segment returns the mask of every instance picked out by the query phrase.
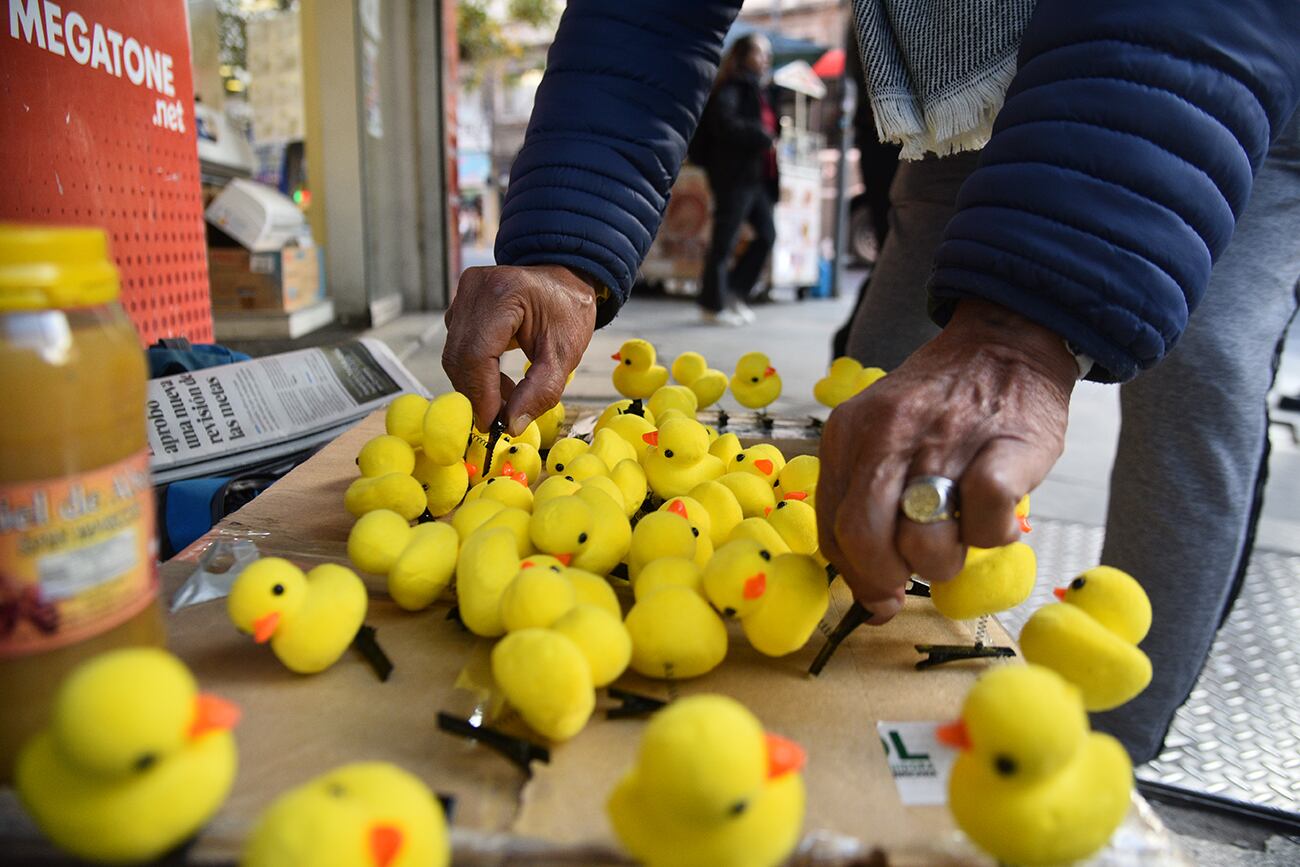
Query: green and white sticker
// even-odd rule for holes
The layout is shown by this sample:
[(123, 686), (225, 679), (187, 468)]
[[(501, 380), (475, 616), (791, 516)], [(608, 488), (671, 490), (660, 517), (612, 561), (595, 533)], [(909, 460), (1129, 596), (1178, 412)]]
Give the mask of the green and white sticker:
[(939, 742), (936, 736), (937, 722), (902, 722), (880, 721), (877, 725), (879, 737), (902, 803), (907, 806), (940, 805), (947, 803), (947, 781), (957, 753), (954, 749)]

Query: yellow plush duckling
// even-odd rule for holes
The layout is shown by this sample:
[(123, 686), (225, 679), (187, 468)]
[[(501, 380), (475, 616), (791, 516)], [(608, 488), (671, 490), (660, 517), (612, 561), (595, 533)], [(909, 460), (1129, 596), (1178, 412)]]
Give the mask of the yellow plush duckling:
[(575, 496), (552, 498), (535, 509), (530, 526), (530, 537), (537, 550), (555, 557), (565, 564), (600, 575), (607, 575), (627, 554), (631, 541), (632, 530), (622, 507), (603, 492), (592, 488), (582, 488)]
[(1130, 759), (1118, 741), (1106, 734), (1091, 732), (1077, 690), (1055, 673), (1038, 665), (996, 667), (981, 676), (965, 699), (959, 721), (940, 728), (940, 740), (962, 750), (953, 766), (949, 781), (949, 807), (958, 825), (977, 845), (1001, 862), (1032, 867), (1070, 863), (1090, 856), (1105, 845), (1129, 809), (1133, 781)]
[(521, 564), (513, 532), (507, 528), (482, 528), (473, 532), (463, 541), (456, 567), (456, 589), (458, 609), (462, 621), (471, 632), (484, 637), (497, 637), (506, 633), (501, 617), (500, 600), (507, 587), (519, 573)]
[(462, 545), (474, 531), (480, 528), (487, 520), (507, 508), (505, 504), (498, 500), (492, 499), (484, 499), (480, 497), (472, 502), (467, 502), (455, 511), (451, 519), (451, 524), (458, 534), (459, 540)]
[(240, 862), (241, 867), (443, 867), (450, 863), (450, 840), (441, 804), (421, 780), (396, 765), (382, 762), (362, 762), (338, 767), (281, 795), (261, 814), (245, 845)]
[(701, 571), (694, 561), (683, 557), (664, 557), (649, 562), (640, 570), (637, 581), (633, 586), (634, 598), (638, 601), (663, 588), (671, 586), (685, 587), (703, 595), (701, 580)]
[(498, 458), (489, 470), (489, 477), (514, 477), (521, 476), (525, 484), (540, 477), (543, 466), (539, 451), (526, 442), (516, 441), (509, 444), (499, 451)]
[(665, 499), (685, 494), (701, 482), (717, 479), (723, 472), (722, 462), (708, 453), (708, 436), (703, 426), (693, 419), (681, 418), (669, 418), (656, 432), (645, 435), (645, 440), (652, 446), (643, 459), (643, 464), (650, 487), (658, 497)]
[(732, 433), (722, 434), (709, 445), (709, 452), (723, 462), (724, 468), (729, 467), (736, 457), (744, 448), (736, 434)]
[(638, 454), (635, 448), (613, 430), (605, 429), (593, 435), (592, 441), (587, 453), (593, 455), (601, 460), (605, 466), (607, 472), (623, 460), (638, 460)]
[(361, 571), (388, 576), (388, 590), (393, 599), (406, 610), (421, 610), (433, 602), (448, 585), (453, 574), (458, 553), (459, 537), (452, 525), (439, 522), (422, 524), (413, 528), (397, 513), (387, 510), (376, 510), (357, 520), (349, 534), (347, 545), (349, 560)]
[(629, 577), (635, 587), (641, 569), (650, 563), (663, 557), (682, 557), (696, 562), (697, 530), (680, 512), (668, 511), (657, 511), (643, 517), (633, 529), (627, 559)]
[(578, 647), (588, 665), (594, 687), (603, 687), (620, 677), (629, 665), (632, 652), (632, 639), (620, 616), (595, 605), (577, 604), (550, 625), (551, 630), (565, 636)]
[(659, 679), (682, 679), (700, 676), (712, 670), (725, 659), (729, 635), (723, 621), (705, 599), (695, 590), (683, 585), (664, 587), (641, 596), (628, 613), (625, 622), (633, 647), (630, 667), (643, 676)]
[(648, 401), (646, 406), (661, 425), (670, 412), (675, 412), (689, 418), (695, 418), (698, 407), (698, 399), (693, 391), (684, 385), (665, 385), (655, 391)]
[[(602, 411), (598, 417), (594, 430), (600, 430), (614, 422), (625, 415), (635, 418), (641, 418), (653, 428), (655, 424), (655, 419), (653, 415), (644, 405), (644, 401), (635, 401), (631, 399), (625, 398), (610, 403)], [(640, 404), (639, 409), (633, 412), (634, 404)]]
[(563, 567), (554, 570), (547, 566), (535, 564), (528, 568), (521, 563), (520, 572), (504, 589), (500, 601), (500, 614), (502, 623), (507, 633), (529, 628), (547, 628), (577, 604), (577, 596), (575, 587), (564, 574)]
[(377, 509), (389, 509), (397, 512), (408, 520), (413, 520), (422, 514), (428, 505), (426, 493), (420, 482), (407, 473), (392, 472), (373, 477), (362, 476), (351, 483), (345, 492), (344, 503), (347, 510), (357, 518)]
[(992, 614), (1010, 609), (1027, 599), (1033, 589), (1036, 575), (1036, 557), (1032, 548), (1023, 543), (1016, 542), (1009, 545), (991, 549), (969, 548), (963, 569), (950, 581), (936, 582), (931, 585), (932, 602), (943, 615), (954, 620), (964, 620)]
[(508, 702), (531, 728), (551, 740), (562, 741), (572, 738), (585, 726), (595, 706), (594, 682), (588, 662), (577, 644), (564, 635), (550, 629), (530, 628), (508, 633), (491, 651), (491, 666), (494, 679)]
[(745, 449), (734, 455), (731, 461), (725, 465), (726, 473), (743, 472), (758, 476), (771, 487), (775, 488), (779, 474), (784, 468), (787, 462), (781, 452), (773, 445), (766, 443), (760, 443)]
[(1114, 567), (1098, 566), (1079, 575), (1066, 587), (1054, 591), (1062, 603), (1044, 606), (1034, 613), (1024, 626), (1019, 640), (1025, 660), (1052, 669), (1080, 689), (1086, 709), (1095, 712), (1116, 708), (1137, 696), (1150, 682), (1152, 675), (1151, 661), (1137, 645), (1151, 628), (1151, 606), (1144, 589), (1130, 575)]
[(385, 428), (387, 433), (401, 438), (413, 447), (423, 447), (423, 423), (430, 401), (417, 394), (404, 394), (395, 399), (386, 409), (385, 418)]
[[(561, 566), (574, 587), (579, 605), (590, 605), (605, 611), (622, 622), (623, 611), (616, 594), (606, 578), (585, 570)], [(534, 562), (541, 559), (554, 560), (546, 555), (532, 555), (527, 562)]]
[(771, 484), (756, 474), (745, 472), (728, 472), (716, 480), (730, 491), (739, 505), (745, 518), (762, 518), (766, 516), (767, 510), (775, 505), (775, 490)]
[(543, 480), (534, 491), (534, 502), (533, 509), (534, 513), (547, 501), (555, 498), (575, 495), (581, 488), (581, 484), (571, 477), (566, 476), (552, 475)]
[(457, 461), (444, 466), (435, 464), (422, 452), (415, 455), (415, 462), (411, 475), (424, 488), (426, 507), (433, 517), (441, 517), (453, 511), (464, 498), (468, 490), (470, 477), (478, 472), (464, 461)]
[(368, 602), (365, 586), (353, 571), (337, 564), (323, 564), (306, 573), (286, 559), (271, 557), (261, 559), (247, 566), (234, 581), (227, 602), (228, 615), (238, 630), (250, 634), (258, 644), (269, 642), (277, 658), (293, 672), (308, 674), (323, 671), (335, 663), (353, 642), (366, 614)]
[(666, 384), (668, 379), (668, 370), (664, 367), (656, 364), (656, 353), (653, 345), (643, 339), (631, 339), (624, 342), (618, 351), (610, 357), (618, 363), (612, 374), (613, 384), (618, 392), (628, 398), (635, 399), (647, 399), (657, 390)]
[(681, 354), (674, 361), (671, 367), (671, 372), (674, 379), (683, 386), (689, 387), (696, 397), (698, 408), (705, 408), (717, 402), (725, 393), (728, 383), (728, 377), (722, 371), (709, 368), (705, 357), (696, 352), (687, 351)]
[(791, 553), (791, 549), (773, 525), (764, 518), (746, 518), (736, 527), (726, 541), (728, 543), (741, 539), (753, 540), (773, 555)]
[(422, 441), (424, 453), (435, 465), (448, 465), (464, 459), (473, 426), (472, 408), (468, 398), (457, 392), (450, 392), (435, 398), (428, 406), (422, 424), (423, 437)]
[(362, 477), (375, 477), (389, 473), (411, 474), (415, 466), (416, 452), (405, 440), (397, 436), (385, 434), (373, 438), (363, 445), (358, 454), (356, 462)]
[(805, 792), (801, 772), (806, 756), (797, 744), (764, 731), (758, 720), (734, 699), (718, 695), (698, 695), (677, 700), (653, 716), (645, 729), (635, 765), (613, 790), (606, 807), (616, 835), (633, 857), (651, 867), (771, 867), (783, 863), (798, 843), (805, 809)]
[(751, 351), (740, 358), (730, 382), (731, 391), (741, 405), (751, 409), (762, 409), (774, 402), (780, 395), (782, 388), (781, 378), (764, 353)]
[(688, 496), (698, 502), (708, 511), (710, 519), (710, 537), (715, 549), (725, 543), (734, 529), (745, 517), (742, 508), (731, 490), (717, 481), (702, 482), (688, 492)]
[(597, 431), (608, 430), (617, 434), (634, 449), (638, 462), (643, 461), (646, 454), (651, 447), (645, 436), (657, 430), (646, 417), (630, 414), (622, 414), (614, 417), (604, 426), (596, 429)]
[(622, 460), (610, 469), (609, 479), (618, 489), (623, 501), (625, 514), (630, 518), (637, 512), (645, 501), (648, 491), (648, 480), (643, 468), (637, 460)]
[(864, 367), (854, 359), (847, 357), (835, 358), (830, 366), (827, 376), (820, 380), (814, 385), (813, 394), (818, 402), (832, 409), (868, 387), (885, 375), (885, 371), (876, 367)]
[(828, 564), (820, 553), (816, 514), (814, 509), (805, 502), (797, 500), (780, 500), (767, 515), (768, 522), (792, 552), (813, 557), (824, 567)]
[(715, 607), (726, 615), (738, 617), (746, 636), (754, 648), (765, 655), (780, 656), (802, 649), (829, 607), (829, 592), (824, 569), (810, 557), (793, 553), (774, 556), (754, 540), (742, 539), (727, 544), (718, 550), (704, 571), (702, 580), (705, 594)]
[(794, 457), (779, 471), (774, 493), (776, 500), (801, 500), (816, 509), (816, 489), (820, 468), (819, 458), (811, 455), (799, 455)]
[(236, 747), (231, 731), (240, 715), (235, 705), (198, 691), (195, 680), (184, 664), (167, 652), (146, 647), (105, 652), (80, 665), (58, 686), (49, 727), (33, 736), (22, 748), (15, 764), (15, 786), (23, 805), (47, 837), (61, 849), (77, 857), (103, 863), (135, 863), (155, 860), (196, 833), (224, 803), (236, 772)]
[(566, 411), (563, 403), (558, 403), (536, 419), (540, 440), (539, 450), (549, 450), (559, 438), (566, 416)]
[(464, 499), (465, 504), (481, 499), (498, 500), (508, 507), (520, 509), (531, 512), (533, 507), (533, 493), (529, 486), (529, 481), (525, 473), (512, 471), (509, 476), (494, 476), (486, 479), (471, 487)]
[(548, 453), (546, 461), (546, 471), (552, 475), (564, 475), (567, 471), (567, 465), (575, 458), (589, 450), (590, 444), (584, 440), (573, 437), (566, 437), (555, 442)]
[(660, 511), (666, 511), (679, 515), (688, 521), (696, 541), (694, 562), (702, 569), (713, 555), (712, 531), (710, 514), (701, 503), (688, 496), (669, 499), (660, 507)]

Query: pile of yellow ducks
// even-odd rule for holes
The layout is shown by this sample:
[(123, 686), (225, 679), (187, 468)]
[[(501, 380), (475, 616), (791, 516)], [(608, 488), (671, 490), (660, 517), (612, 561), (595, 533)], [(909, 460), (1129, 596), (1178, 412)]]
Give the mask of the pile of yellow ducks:
[[(527, 725), (551, 742), (571, 739), (585, 727), (595, 708), (597, 691), (631, 669), (646, 678), (697, 678), (722, 664), (729, 646), (728, 618), (757, 652), (778, 658), (803, 648), (830, 605), (827, 563), (818, 550), (815, 508), (819, 461), (809, 454), (787, 458), (772, 444), (750, 445), (701, 423), (695, 414), (730, 391), (743, 406), (762, 409), (780, 393), (780, 379), (762, 353), (745, 354), (730, 379), (693, 352), (660, 367), (649, 342), (629, 339), (615, 356), (614, 383), (625, 397), (600, 412), (589, 440), (562, 436), (566, 410), (559, 404), (516, 436), (490, 437), (475, 429), (469, 400), (459, 394), (401, 396), (386, 410), (386, 432), (363, 445), (344, 505), (357, 518), (346, 543), (355, 570), (385, 577), (392, 600), (409, 611), (427, 608), (452, 588), (463, 627), (495, 642), (489, 659), (496, 688)], [(1127, 810), (1132, 771), (1117, 741), (1088, 731), (1086, 711), (1115, 707), (1144, 689), (1152, 670), (1137, 645), (1150, 626), (1151, 608), (1136, 581), (1118, 570), (1100, 566), (1079, 576), (1028, 621), (1020, 639), (1028, 664), (994, 667), (972, 688), (957, 722), (941, 727), (940, 739), (963, 750), (949, 781), (952, 815), (975, 843), (1007, 864), (1051, 864), (1086, 856), (1104, 845)], [(17, 789), (25, 805), (51, 840), (77, 856), (106, 863), (138, 863), (158, 858), (194, 835), (220, 807), (235, 777), (234, 706), (200, 692), (184, 664), (160, 650), (122, 650), (91, 660), (61, 685), (50, 727), (27, 744), (16, 770)], [(798, 843), (804, 813), (803, 752), (726, 696), (698, 695), (674, 701), (649, 720), (635, 762), (607, 800), (609, 822), (629, 854), (649, 865), (777, 865)], [(451, 849), (442, 807), (423, 782), (392, 764), (358, 763), (335, 769), (284, 794), (267, 809), (246, 842), (242, 864), (399, 866), (448, 864)], [(287, 560), (266, 557), (243, 570), (226, 600), (230, 620), (294, 672), (313, 674), (331, 667), (352, 644), (367, 614), (366, 587), (353, 569), (329, 563), (306, 572)], [(954, 620), (984, 616), (1022, 603), (1035, 585), (1033, 549), (1015, 542), (999, 550), (972, 550), (960, 576), (932, 590), (935, 607)], [(840, 358), (818, 386), (818, 400), (833, 406), (884, 375)], [(1016, 512), (1027, 530), (1028, 498)]]

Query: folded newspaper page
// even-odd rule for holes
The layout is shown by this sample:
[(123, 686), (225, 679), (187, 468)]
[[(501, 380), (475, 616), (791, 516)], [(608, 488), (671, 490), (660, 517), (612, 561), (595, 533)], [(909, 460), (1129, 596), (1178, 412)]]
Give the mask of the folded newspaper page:
[(332, 346), (301, 350), (151, 380), (148, 386), (147, 415), (151, 463), (155, 483), (231, 472), (329, 441), (358, 420), (405, 392), (428, 393), (383, 342), (365, 338)]

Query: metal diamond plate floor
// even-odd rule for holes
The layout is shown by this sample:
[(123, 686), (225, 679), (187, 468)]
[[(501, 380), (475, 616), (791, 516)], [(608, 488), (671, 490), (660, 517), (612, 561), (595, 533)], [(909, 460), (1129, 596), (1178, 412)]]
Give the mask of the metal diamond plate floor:
[[(1234, 610), (1218, 636), (1203, 674), (1185, 705), (1178, 711), (1161, 757), (1138, 770), (1139, 778), (1300, 815), (1300, 557), (1267, 550), (1256, 550)], [(1052, 586), (1098, 562), (1104, 534), (1103, 528), (1064, 521), (1037, 519), (1030, 540), (1039, 558), (1039, 584), (1030, 600), (999, 618), (1016, 635), (1033, 610), (1051, 601)]]

